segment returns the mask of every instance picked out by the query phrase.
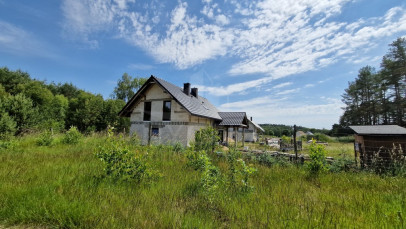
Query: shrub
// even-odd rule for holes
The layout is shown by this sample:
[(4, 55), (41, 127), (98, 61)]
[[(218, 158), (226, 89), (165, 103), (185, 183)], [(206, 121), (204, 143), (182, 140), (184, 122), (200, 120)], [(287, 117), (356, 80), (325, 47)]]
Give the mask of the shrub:
[(292, 164), (286, 157), (280, 156), (277, 155), (273, 156), (268, 153), (264, 153), (260, 155), (259, 155), (257, 159), (258, 162), (262, 164), (270, 167), (271, 166), (279, 166), (286, 167)]
[(186, 156), (188, 160), (187, 165), (187, 166), (191, 167), (195, 170), (199, 170), (202, 171), (211, 164), (210, 159), (206, 153), (206, 152), (202, 150), (200, 151), (194, 151), (189, 149), (186, 153)]
[(320, 133), (315, 133), (314, 138), (315, 138), (319, 141), (324, 142), (330, 142), (333, 140), (328, 136), (327, 135)]
[(307, 168), (309, 169), (310, 173), (316, 175), (328, 169), (326, 159), (326, 151), (325, 146), (320, 144), (316, 144), (315, 140), (313, 140), (309, 148), (309, 154), (311, 161), (307, 163)]
[(82, 135), (75, 126), (71, 126), (70, 128), (65, 134), (62, 140), (63, 143), (68, 144), (78, 144), (82, 137)]
[(40, 135), (36, 140), (36, 144), (39, 146), (50, 146), (52, 143), (54, 139), (53, 140), (52, 132), (50, 131), (44, 131), (44, 132), (40, 134)]
[(143, 181), (148, 182), (159, 178), (160, 174), (156, 171), (150, 168), (146, 162), (141, 155), (137, 155), (128, 148), (123, 145), (120, 141), (109, 138), (106, 144), (98, 148), (95, 154), (104, 164), (105, 168), (104, 169), (106, 175), (114, 179), (127, 181), (131, 180), (139, 183)]
[(201, 175), (201, 183), (203, 190), (203, 192), (206, 197), (209, 201), (211, 203), (213, 202), (216, 197), (217, 192), (219, 188), (221, 179), (221, 174), (219, 169), (213, 165), (212, 165), (210, 161), (206, 164), (206, 165)]
[(15, 134), (17, 129), (16, 126), (17, 124), (12, 117), (9, 116), (8, 113), (0, 113), (0, 139), (7, 140), (9, 140)]
[(333, 161), (331, 165), (329, 167), (329, 171), (334, 172), (340, 172), (344, 171), (346, 172), (356, 167), (355, 161), (349, 157), (344, 155), (344, 156), (337, 159)]
[(183, 145), (181, 143), (177, 142), (176, 143), (172, 145), (173, 151), (177, 153), (180, 153), (184, 151), (185, 149)]
[(227, 179), (228, 177), (227, 184), (228, 188), (232, 190), (233, 191), (241, 191), (246, 192), (254, 189), (253, 188), (250, 184), (249, 181), (250, 176), (257, 170), (255, 168), (246, 165), (245, 161), (240, 158), (240, 154), (237, 150), (233, 149), (228, 152), (227, 157), (228, 170)]
[(216, 130), (212, 127), (207, 127), (201, 129), (195, 133), (195, 141), (194, 146), (196, 151), (205, 150), (203, 151), (210, 152), (214, 152), (217, 143), (219, 142), (220, 138), (219, 138), (217, 130)]

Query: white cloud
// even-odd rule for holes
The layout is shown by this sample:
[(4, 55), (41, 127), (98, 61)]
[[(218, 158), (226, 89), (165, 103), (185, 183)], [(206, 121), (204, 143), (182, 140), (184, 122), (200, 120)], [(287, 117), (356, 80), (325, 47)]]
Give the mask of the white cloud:
[(281, 88), (291, 85), (292, 85), (292, 82), (284, 82), (286, 83), (282, 83), (277, 85), (273, 87), (274, 89)]
[[(202, 0), (203, 8), (195, 14), (186, 2), (178, 2), (177, 6), (166, 17), (155, 6), (146, 12), (135, 7), (128, 7), (128, 1), (120, 0), (108, 1), (101, 0), (93, 1), (65, 0), (62, 6), (65, 19), (65, 29), (75, 37), (79, 36), (84, 41), (96, 47), (98, 44), (94, 34), (114, 30), (119, 37), (143, 49), (161, 63), (170, 63), (181, 69), (186, 69), (209, 60), (225, 56), (236, 57), (239, 61), (233, 63), (228, 72), (231, 75), (257, 74), (257, 78), (240, 83), (219, 87), (201, 87), (217, 95), (226, 95), (243, 92), (271, 80), (326, 67), (338, 61), (365, 58), (359, 55), (359, 49), (370, 49), (377, 45), (382, 38), (406, 31), (406, 10), (401, 7), (395, 7), (387, 11), (385, 15), (372, 18), (365, 18), (350, 22), (337, 21), (338, 17), (346, 4), (351, 4), (352, 0), (308, 0), (298, 1), (294, 0), (224, 1), (222, 6), (214, 1)], [(231, 15), (232, 10), (239, 17)], [(230, 18), (237, 23), (230, 24)]]
[(307, 84), (303, 87), (306, 88), (308, 88), (316, 86), (313, 84)]
[(300, 91), (300, 89), (296, 88), (298, 89), (295, 89), (285, 90), (277, 93), (277, 95), (285, 95), (294, 93)]
[(216, 17), (216, 22), (221, 25), (225, 25), (229, 24), (230, 20), (229, 22), (229, 19), (227, 18), (228, 17), (222, 14), (221, 14), (217, 16)]
[(272, 81), (272, 77), (266, 77), (268, 78), (263, 78), (246, 82), (233, 84), (227, 86), (213, 87), (201, 85), (196, 86), (200, 89), (199, 90), (208, 92), (213, 95), (216, 96), (223, 96), (232, 94), (237, 92), (241, 92), (251, 88), (253, 88), (257, 87), (261, 85)]
[(343, 105), (339, 99), (334, 99), (328, 98), (324, 100), (325, 102), (321, 102), (317, 104), (309, 104), (303, 103), (287, 102), (282, 99), (276, 99), (271, 96), (261, 98), (255, 98), (248, 100), (239, 101), (231, 103), (226, 103), (219, 106), (219, 109), (223, 111), (240, 111), (242, 110), (247, 111), (247, 115), (253, 117), (256, 123), (283, 123), (289, 125), (293, 125), (293, 124), (310, 127), (321, 128), (330, 128), (333, 123), (337, 122), (337, 116), (341, 115), (343, 111), (341, 108)]

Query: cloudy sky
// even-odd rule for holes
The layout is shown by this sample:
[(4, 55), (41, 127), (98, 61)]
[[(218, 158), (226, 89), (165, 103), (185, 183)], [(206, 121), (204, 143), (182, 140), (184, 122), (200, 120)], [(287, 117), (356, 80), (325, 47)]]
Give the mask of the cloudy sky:
[(360, 68), (368, 64), (379, 69), (381, 58), (388, 51), (388, 45), (397, 38), (406, 35), (406, 2), (398, 0), (231, 0), (174, 1), (104, 0), (16, 0), (12, 1), (0, 0), (0, 66), (27, 71), (32, 77), (49, 82), (70, 82), (82, 89), (109, 97), (124, 71), (133, 76), (147, 77), (154, 75), (180, 86), (186, 81), (199, 88), (199, 93), (207, 98), (222, 111), (245, 111), (258, 123), (296, 124), (309, 127), (330, 128), (333, 123), (337, 123), (342, 112), (341, 96), (350, 81), (354, 80)]

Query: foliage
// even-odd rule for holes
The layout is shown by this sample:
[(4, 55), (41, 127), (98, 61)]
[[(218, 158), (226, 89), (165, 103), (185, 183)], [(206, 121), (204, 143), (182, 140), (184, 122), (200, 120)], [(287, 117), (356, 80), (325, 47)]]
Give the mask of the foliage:
[(378, 72), (372, 66), (366, 66), (360, 69), (357, 77), (354, 82), (349, 82), (348, 88), (346, 89), (342, 100), (346, 105), (344, 114), (340, 118), (340, 125), (344, 127), (351, 125), (367, 125), (390, 124), (395, 124), (403, 126), (406, 124), (405, 113), (404, 107), (406, 107), (406, 94), (402, 92), (406, 90), (406, 57), (406, 38), (399, 38), (391, 44), (388, 52), (383, 58), (381, 64), (381, 68)]
[(326, 153), (325, 146), (321, 144), (317, 144), (314, 139), (309, 148), (309, 156), (311, 160), (311, 161), (307, 163), (307, 167), (309, 171), (312, 175), (316, 175), (328, 169), (326, 159)]
[(329, 167), (329, 171), (334, 172), (346, 172), (357, 169), (356, 168), (356, 165), (354, 159), (349, 157), (349, 156), (344, 155), (342, 156), (337, 158), (333, 161)]
[(273, 156), (268, 153), (263, 153), (261, 154), (255, 158), (255, 160), (262, 164), (267, 166), (269, 167), (273, 166), (277, 166), (286, 167), (291, 165), (291, 163), (286, 157), (280, 156)]
[(227, 155), (227, 163), (228, 167), (227, 178), (227, 184), (229, 189), (235, 192), (236, 191), (248, 192), (253, 190), (253, 186), (250, 185), (249, 179), (257, 170), (251, 166), (246, 164), (244, 160), (240, 158), (241, 156), (240, 152), (232, 148)]
[[(17, 127), (16, 129), (17, 124), (12, 117), (9, 116), (8, 113), (1, 113), (1, 110), (0, 112), (0, 140), (6, 140), (11, 138), (15, 133), (17, 129)], [(1, 103), (1, 98), (0, 101)]]
[(66, 144), (72, 144), (70, 145), (77, 144), (78, 144), (82, 137), (82, 135), (75, 126), (71, 126), (71, 128), (67, 131), (66, 132), (63, 137), (62, 142)]
[(209, 161), (202, 172), (200, 181), (203, 189), (203, 192), (206, 197), (209, 201), (212, 204), (217, 197), (216, 195), (220, 186), (221, 178), (222, 180), (220, 170)]
[[(32, 79), (29, 74), (18, 70), (13, 72), (7, 68), (0, 68), (0, 113), (2, 117), (6, 115), (3, 121), (3, 128), (8, 127), (9, 133), (18, 135), (33, 130), (53, 129), (55, 131), (59, 132), (69, 128), (71, 126), (76, 126), (79, 131), (101, 131), (106, 129), (109, 125), (115, 127), (117, 131), (128, 130), (130, 125), (129, 118), (125, 117), (119, 117), (117, 114), (125, 104), (124, 100), (114, 99), (104, 100), (102, 96), (93, 94), (79, 89), (70, 83), (58, 84), (53, 83), (47, 84), (46, 82)], [(16, 130), (12, 131), (12, 125), (8, 117), (11, 117), (16, 124)]]
[(31, 125), (35, 122), (37, 111), (33, 106), (32, 100), (24, 95), (25, 94), (16, 94), (18, 95), (8, 97), (8, 98), (4, 103), (4, 107), (9, 116), (13, 118), (17, 125), (17, 133), (20, 133), (28, 129), (34, 125)]
[(39, 146), (50, 146), (52, 143), (54, 139), (52, 133), (52, 132), (47, 130), (47, 131), (42, 132), (36, 140), (36, 144)]
[(314, 138), (318, 140), (318, 141), (325, 142), (332, 142), (332, 139), (328, 136), (324, 134), (320, 133), (315, 133), (314, 136)]
[(290, 137), (283, 135), (281, 138), (281, 140), (283, 143), (290, 144), (292, 140), (291, 137)]
[(198, 151), (197, 151), (189, 149), (186, 152), (186, 158), (188, 159), (187, 166), (192, 168), (195, 170), (203, 171), (211, 164), (210, 159), (207, 155), (205, 151), (202, 150)]
[(172, 145), (173, 149), (173, 151), (177, 153), (181, 153), (181, 152), (185, 151), (185, 147), (179, 142), (176, 142), (176, 143)]
[(147, 78), (136, 77), (134, 78), (126, 73), (124, 73), (121, 79), (118, 80), (117, 85), (114, 89), (114, 91), (112, 95), (115, 99), (122, 100), (126, 102), (132, 97), (135, 93), (147, 80)]
[(215, 148), (218, 143), (220, 139), (218, 135), (217, 130), (212, 127), (209, 126), (205, 128), (202, 128), (198, 131), (195, 134), (195, 141), (194, 146), (196, 151), (198, 151), (203, 150), (207, 152), (214, 152)]
[(98, 147), (95, 154), (98, 159), (103, 162), (105, 174), (117, 180), (129, 181), (133, 181), (137, 183), (144, 182), (149, 182), (155, 180), (159, 178), (159, 174), (155, 170), (151, 169), (141, 155), (136, 154), (126, 146), (125, 146), (123, 141), (119, 140), (115, 140), (113, 137), (109, 137), (106, 144)]

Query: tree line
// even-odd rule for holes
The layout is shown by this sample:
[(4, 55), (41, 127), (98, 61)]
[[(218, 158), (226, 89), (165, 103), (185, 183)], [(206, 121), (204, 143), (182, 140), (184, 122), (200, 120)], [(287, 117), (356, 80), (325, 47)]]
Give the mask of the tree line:
[(390, 44), (387, 54), (383, 56), (379, 71), (370, 66), (362, 67), (359, 71), (355, 81), (350, 82), (347, 88), (342, 96), (342, 100), (345, 105), (344, 109), (344, 113), (340, 118), (339, 125), (333, 125), (333, 130), (353, 125), (369, 125), (394, 124), (402, 126), (406, 126), (406, 38), (399, 38)]
[[(279, 137), (286, 136), (292, 136), (293, 134), (293, 126), (286, 125), (280, 124), (258, 124), (265, 130), (264, 134), (266, 135)], [(323, 134), (327, 135), (330, 134), (330, 130), (324, 129), (309, 128), (300, 126), (297, 126), (297, 130), (300, 131), (298, 130), (305, 132), (305, 133), (310, 131), (314, 134), (316, 133)]]
[(133, 78), (126, 73), (118, 81), (116, 88), (109, 99), (105, 99), (99, 94), (95, 94), (79, 89), (71, 83), (49, 83), (31, 78), (29, 74), (19, 70), (13, 71), (4, 66), (0, 71), (0, 139), (28, 132), (39, 131), (46, 129), (56, 131), (63, 131), (73, 126), (77, 127), (80, 131), (85, 132), (98, 131), (105, 130), (109, 125), (119, 131), (128, 130), (130, 124), (128, 118), (119, 117), (118, 113), (122, 108), (126, 102), (145, 81), (145, 78)]

